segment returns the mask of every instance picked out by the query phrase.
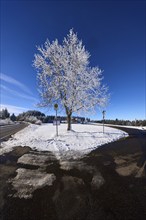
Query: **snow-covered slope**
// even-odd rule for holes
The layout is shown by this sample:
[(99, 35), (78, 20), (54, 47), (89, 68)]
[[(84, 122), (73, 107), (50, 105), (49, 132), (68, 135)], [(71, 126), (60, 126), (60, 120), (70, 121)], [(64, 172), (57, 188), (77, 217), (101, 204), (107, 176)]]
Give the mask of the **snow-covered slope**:
[(21, 131), (14, 135), (12, 138), (5, 142), (2, 142), (2, 147), (0, 150), (0, 154), (3, 154), (5, 152), (10, 151), (13, 147), (18, 146), (28, 146), (39, 151), (49, 151), (53, 152), (58, 159), (66, 157), (78, 158), (88, 153), (99, 146), (103, 145), (103, 144), (111, 142), (123, 137), (125, 137), (129, 134), (114, 128), (105, 127), (105, 132), (102, 131), (102, 126), (87, 125), (81, 124), (72, 124), (72, 131), (67, 131), (67, 125), (62, 123), (59, 127), (59, 137), (56, 136), (56, 127), (51, 124), (44, 124), (42, 125), (30, 125)]

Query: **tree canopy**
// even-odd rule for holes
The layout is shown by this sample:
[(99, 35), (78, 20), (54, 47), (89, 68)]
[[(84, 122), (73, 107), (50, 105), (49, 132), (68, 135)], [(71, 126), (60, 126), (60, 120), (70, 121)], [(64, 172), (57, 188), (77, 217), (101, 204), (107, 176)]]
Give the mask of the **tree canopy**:
[(56, 103), (60, 106), (64, 108), (67, 116), (68, 124), (68, 130), (72, 129), (70, 124), (72, 113), (80, 111), (87, 111), (94, 108), (96, 106), (105, 106), (108, 100), (107, 87), (102, 84), (102, 71), (97, 67), (89, 67), (89, 59), (90, 55), (88, 51), (85, 50), (85, 46), (83, 46), (82, 41), (78, 39), (77, 34), (74, 33), (72, 29), (71, 29), (68, 35), (64, 39), (61, 45), (57, 39), (51, 43), (48, 39), (43, 46), (37, 47), (38, 51), (38, 54), (35, 54), (35, 58), (33, 64), (37, 71), (37, 77), (39, 85), (39, 92), (41, 97), (40, 106), (46, 107), (50, 105), (54, 105)]

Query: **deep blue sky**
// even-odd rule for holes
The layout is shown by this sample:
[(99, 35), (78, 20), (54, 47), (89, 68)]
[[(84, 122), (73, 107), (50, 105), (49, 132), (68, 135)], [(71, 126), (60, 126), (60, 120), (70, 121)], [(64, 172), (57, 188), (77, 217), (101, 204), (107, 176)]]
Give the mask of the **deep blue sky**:
[[(109, 105), (106, 110), (108, 119), (145, 119), (146, 115), (145, 88), (145, 42), (146, 38), (145, 31), (146, 24), (145, 19), (145, 15), (146, 1), (68, 1), (12, 1), (1, 1), (1, 91), (1, 101), (2, 107), (7, 106), (9, 111), (11, 109), (16, 113), (28, 109), (35, 109), (33, 105), (37, 102), (38, 94), (36, 84), (36, 72), (32, 66), (34, 55), (37, 51), (35, 46), (43, 44), (47, 38), (51, 41), (57, 38), (61, 43), (63, 39), (68, 33), (70, 28), (74, 28), (74, 31), (78, 33), (78, 38), (82, 40), (86, 48), (91, 53), (90, 62), (91, 66), (98, 66), (104, 70), (104, 83), (108, 85), (111, 96), (111, 100)], [(100, 119), (101, 115), (100, 111), (92, 117), (89, 113), (88, 117)], [(50, 115), (49, 108), (43, 111)]]

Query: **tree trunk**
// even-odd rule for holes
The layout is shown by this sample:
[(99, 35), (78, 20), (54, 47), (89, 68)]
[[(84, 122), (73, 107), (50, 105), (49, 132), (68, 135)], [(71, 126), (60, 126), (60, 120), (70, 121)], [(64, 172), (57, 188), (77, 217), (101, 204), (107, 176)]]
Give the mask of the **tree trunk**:
[(71, 114), (67, 114), (67, 123), (68, 125), (67, 130), (70, 131), (71, 129)]

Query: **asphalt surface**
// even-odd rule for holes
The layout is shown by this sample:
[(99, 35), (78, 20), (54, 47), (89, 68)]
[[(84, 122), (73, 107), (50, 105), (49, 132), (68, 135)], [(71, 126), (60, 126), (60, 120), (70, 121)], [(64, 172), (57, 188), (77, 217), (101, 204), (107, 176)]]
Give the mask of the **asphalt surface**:
[(0, 141), (6, 140), (7, 139), (12, 135), (19, 131), (27, 126), (27, 124), (25, 123), (16, 123), (18, 124), (5, 125), (1, 125), (0, 128)]
[[(44, 152), (40, 153), (32, 150), (28, 147), (17, 147), (11, 152), (0, 157), (0, 212), (1, 210), (0, 220), (87, 220), (138, 220), (146, 220), (146, 135), (144, 131), (140, 131), (136, 129), (124, 128), (120, 128), (129, 133), (129, 137), (121, 139), (117, 141), (100, 147), (90, 153), (80, 160), (58, 161), (51, 152)], [(43, 175), (52, 174), (56, 177), (52, 185), (47, 185), (33, 190), (39, 180), (31, 185), (27, 184), (28, 180), (37, 177), (38, 172), (40, 176), (41, 171)], [(22, 169), (23, 171), (21, 178), (17, 175), (18, 169)], [(29, 158), (33, 158), (33, 164), (30, 162)], [(45, 175), (44, 179), (48, 178)], [(48, 158), (46, 161), (46, 154)], [(42, 163), (40, 159), (42, 156)]]

